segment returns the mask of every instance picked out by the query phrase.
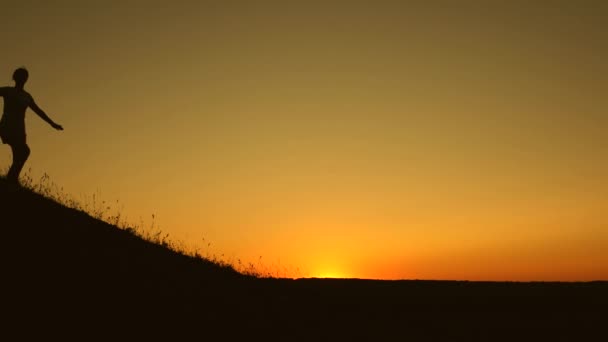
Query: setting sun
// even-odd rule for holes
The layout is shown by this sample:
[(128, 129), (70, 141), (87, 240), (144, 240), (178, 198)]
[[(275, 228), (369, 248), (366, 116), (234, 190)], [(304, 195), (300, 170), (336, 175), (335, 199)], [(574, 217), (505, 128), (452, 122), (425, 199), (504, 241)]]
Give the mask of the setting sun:
[(324, 270), (320, 271), (317, 273), (312, 275), (312, 277), (319, 278), (351, 278), (352, 276), (344, 272), (341, 272), (337, 270), (333, 270), (329, 269), (328, 270)]

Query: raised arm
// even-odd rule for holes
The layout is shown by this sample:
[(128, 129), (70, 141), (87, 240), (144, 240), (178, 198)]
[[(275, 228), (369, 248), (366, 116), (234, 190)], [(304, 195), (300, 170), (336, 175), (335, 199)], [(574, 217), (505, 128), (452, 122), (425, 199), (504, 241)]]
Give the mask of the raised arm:
[(29, 107), (41, 118), (48, 123), (54, 128), (58, 130), (63, 130), (62, 126), (56, 123), (37, 105), (33, 99), (32, 98)]

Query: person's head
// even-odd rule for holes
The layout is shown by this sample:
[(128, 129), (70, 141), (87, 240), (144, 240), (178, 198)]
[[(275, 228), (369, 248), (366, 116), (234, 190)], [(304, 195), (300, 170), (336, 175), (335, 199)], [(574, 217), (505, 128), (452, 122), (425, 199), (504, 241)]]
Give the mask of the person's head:
[(29, 72), (23, 67), (16, 69), (13, 74), (13, 79), (16, 83), (18, 85), (24, 85), (28, 79), (29, 75)]

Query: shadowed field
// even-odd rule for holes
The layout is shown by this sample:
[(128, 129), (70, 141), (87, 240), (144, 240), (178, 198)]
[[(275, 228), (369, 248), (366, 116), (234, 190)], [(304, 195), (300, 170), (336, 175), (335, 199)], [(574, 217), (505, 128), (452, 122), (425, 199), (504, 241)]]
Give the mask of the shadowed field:
[(3, 333), (23, 339), (59, 337), (86, 341), (98, 337), (117, 340), (167, 337), (171, 340), (340, 340), (430, 340), (497, 341), (547, 340), (584, 341), (595, 335), (602, 336), (608, 309), (608, 282), (570, 283), (544, 283), (428, 281), (409, 280), (389, 281), (350, 279), (280, 279), (258, 278), (237, 273), (231, 267), (180, 253), (94, 218), (84, 212), (68, 208), (31, 190), (13, 186), (0, 179), (0, 225), (2, 229), (2, 283)]

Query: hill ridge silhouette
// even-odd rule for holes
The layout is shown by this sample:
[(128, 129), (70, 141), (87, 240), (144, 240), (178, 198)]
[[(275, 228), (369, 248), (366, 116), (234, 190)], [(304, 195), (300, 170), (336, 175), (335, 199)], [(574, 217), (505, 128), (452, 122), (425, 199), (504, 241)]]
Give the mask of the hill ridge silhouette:
[[(57, 262), (52, 269), (59, 271), (74, 271), (85, 272), (89, 269), (95, 272), (117, 272), (116, 275), (127, 276), (132, 272), (138, 270), (145, 272), (171, 272), (180, 275), (194, 269), (196, 273), (214, 275), (208, 279), (219, 278), (238, 278), (244, 276), (227, 265), (221, 265), (202, 258), (193, 257), (159, 244), (149, 241), (129, 230), (121, 228), (94, 217), (84, 211), (68, 207), (54, 200), (27, 188), (16, 186), (0, 178), (0, 219), (4, 227), (3, 232), (7, 238), (14, 242), (11, 246), (16, 248), (15, 253), (20, 253), (24, 249), (30, 249), (30, 258), (36, 255), (46, 255), (45, 263)], [(124, 275), (119, 273), (128, 270)]]
[(41, 336), (68, 336), (78, 331), (111, 337), (118, 332), (131, 331), (137, 339), (158, 337), (162, 330), (174, 338), (177, 333), (196, 334), (214, 340), (346, 340), (375, 340), (393, 338), (401, 334), (426, 340), (514, 340), (579, 339), (600, 329), (608, 302), (608, 284), (604, 281), (575, 283), (541, 282), (528, 283), (506, 282), (430, 281), (422, 280), (384, 281), (364, 279), (301, 279), (259, 278), (239, 273), (230, 267), (180, 253), (96, 218), (85, 212), (67, 207), (30, 189), (13, 185), (0, 178), (0, 219), (3, 235), (2, 262), (4, 309), (10, 316), (6, 326), (45, 327)]

